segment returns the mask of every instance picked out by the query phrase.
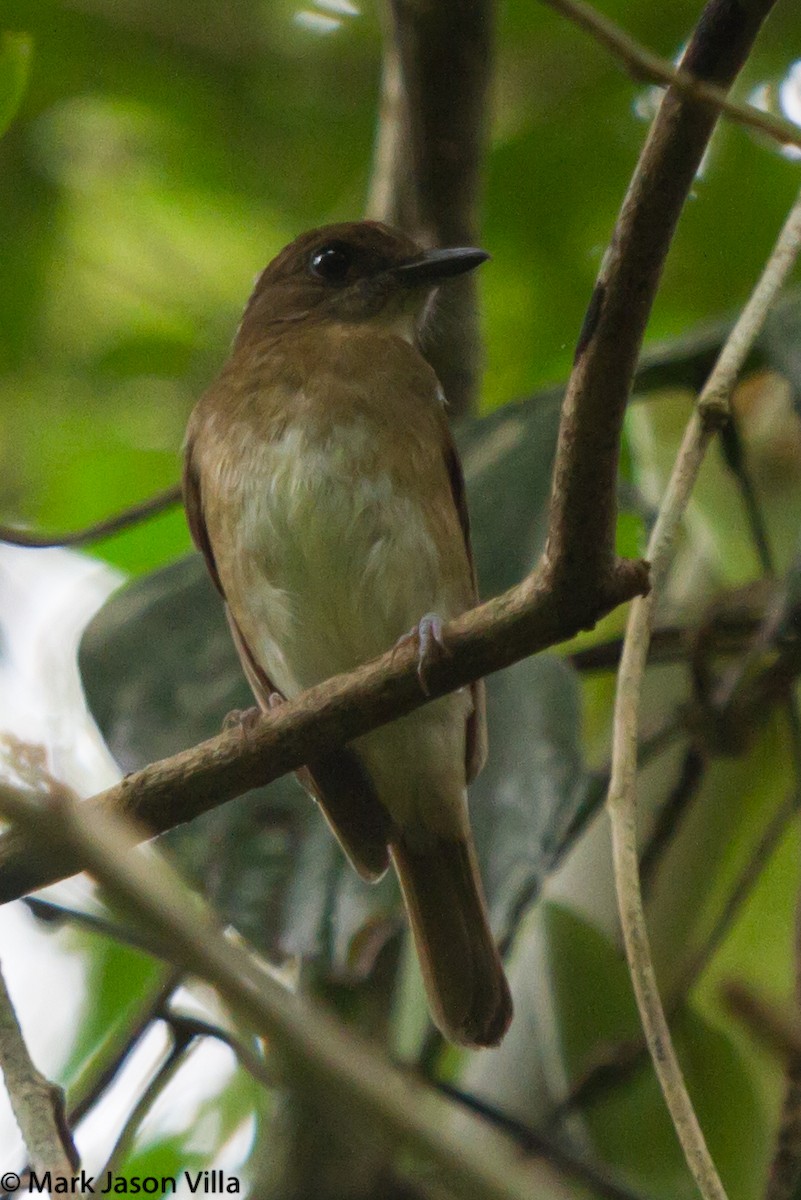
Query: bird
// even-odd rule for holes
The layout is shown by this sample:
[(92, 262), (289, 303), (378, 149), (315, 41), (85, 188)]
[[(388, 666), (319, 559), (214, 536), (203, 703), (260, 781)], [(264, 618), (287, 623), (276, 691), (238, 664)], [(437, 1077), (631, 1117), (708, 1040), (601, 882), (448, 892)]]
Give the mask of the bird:
[[(443, 650), (442, 625), (478, 603), (463, 476), (438, 379), (418, 346), (438, 286), (477, 267), (490, 256), (475, 247), (424, 249), (405, 233), (375, 221), (332, 224), (303, 233), (281, 251), (258, 276), (225, 364), (190, 416), (184, 448), (183, 494), (190, 532), (224, 601), (232, 637), (259, 708), (265, 711), (338, 673), (350, 671), (412, 636), (418, 640), (421, 686), (427, 662)], [(466, 787), (484, 764), (487, 747), (483, 681), (477, 681), (316, 758), (298, 773), (358, 874), (375, 882), (393, 865), (399, 881), (433, 1021), (447, 1040), (470, 1048), (499, 1044), (513, 1016), (510, 990), (492, 934), (469, 821)]]

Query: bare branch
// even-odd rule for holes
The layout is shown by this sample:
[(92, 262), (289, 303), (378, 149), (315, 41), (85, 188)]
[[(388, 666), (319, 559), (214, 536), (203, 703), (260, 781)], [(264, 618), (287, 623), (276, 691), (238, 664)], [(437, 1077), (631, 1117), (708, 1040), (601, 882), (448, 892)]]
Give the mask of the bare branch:
[[(84, 803), (89, 813), (114, 812), (129, 817), (142, 829), (141, 837), (150, 837), (303, 765), (320, 753), (348, 741), (447, 692), (553, 644), (594, 623), (600, 615), (647, 587), (647, 571), (642, 563), (620, 561), (604, 581), (567, 592), (552, 587), (545, 567), (506, 593), (449, 623), (443, 632), (449, 651), (427, 671), (428, 696), (422, 694), (417, 673), (417, 649), (410, 642), (346, 675), (333, 678), (260, 717), (249, 730), (232, 729), (193, 748), (148, 766)], [(84, 864), (61, 853), (55, 858), (40, 839), (27, 844), (16, 831), (0, 836), (0, 904), (82, 869)]]
[(801, 148), (801, 130), (794, 122), (763, 111), (751, 105), (730, 100), (723, 89), (698, 79), (694, 74), (671, 63), (648, 50), (612, 21), (583, 0), (540, 0), (547, 6), (558, 12), (589, 34), (621, 62), (636, 81), (672, 88), (675, 92), (705, 104), (735, 122), (765, 135), (782, 145), (791, 145)]
[[(674, 229), (717, 118), (717, 111), (684, 98), (672, 88), (664, 96), (631, 182), (586, 315), (564, 403), (553, 486), (549, 554), (564, 556), (560, 566), (575, 579), (602, 571), (613, 560), (616, 496), (606, 481), (617, 472), (621, 428), (644, 332)], [(774, 0), (753, 0), (747, 5), (731, 0), (709, 0), (682, 60), (683, 71), (728, 88), (743, 64)]]
[[(389, 0), (382, 82), (382, 99), (373, 176), (368, 203), (368, 216), (400, 226), (427, 245), (473, 245), (478, 239), (477, 213), (487, 135), (487, 107), (491, 69), (494, 22), (494, 0)], [(454, 416), (461, 416), (474, 406), (481, 364), (475, 281), (467, 278), (454, 282), (441, 302), (426, 353), (440, 380)]]
[(185, 1033), (173, 1034), (171, 1047), (165, 1058), (138, 1098), (119, 1133), (106, 1162), (98, 1174), (102, 1177), (113, 1177), (118, 1174), (122, 1165), (129, 1156), (141, 1125), (163, 1092), (173, 1079), (186, 1060), (194, 1044), (194, 1037)]
[(631, 1189), (613, 1175), (603, 1166), (590, 1162), (570, 1148), (562, 1138), (529, 1126), (493, 1105), (444, 1080), (436, 1080), (435, 1086), (439, 1092), (457, 1101), (471, 1111), (479, 1114), (495, 1127), (510, 1135), (525, 1153), (539, 1156), (552, 1163), (567, 1177), (585, 1185), (598, 1200), (645, 1200), (644, 1196)]
[(181, 984), (183, 973), (171, 965), (166, 968), (154, 990), (139, 999), (127, 1025), (115, 1033), (109, 1042), (104, 1045), (101, 1056), (94, 1058), (76, 1086), (71, 1087), (67, 1117), (71, 1128), (75, 1127), (95, 1106), (103, 1095), (109, 1090), (132, 1055), (157, 1020), (167, 1019), (167, 1006), (171, 996)]
[(531, 1164), (521, 1163), (516, 1147), (463, 1110), (456, 1133), (452, 1105), (430, 1088), (392, 1066), (382, 1053), (340, 1026), (325, 1010), (292, 993), (238, 942), (224, 936), (211, 909), (182, 883), (164, 858), (135, 846), (135, 835), (117, 816), (89, 812), (89, 807), (67, 797), (43, 797), (0, 785), (0, 809), (6, 816), (27, 826), (28, 836), (48, 840), (52, 854), (84, 861), (95, 878), (126, 908), (133, 909), (157, 939), (171, 942), (177, 963), (210, 984), (247, 1025), (268, 1039), (296, 1083), (331, 1094), (352, 1114), (353, 1123), (386, 1130), (398, 1146), (422, 1155), (443, 1172), (456, 1193), (478, 1200), (531, 1200), (533, 1179)]
[(79, 1160), (65, 1117), (63, 1092), (39, 1072), (29, 1054), (3, 977), (0, 972), (0, 1066), (16, 1120), (29, 1154), (33, 1168), (38, 1173), (51, 1172), (52, 1177), (71, 1178)]
[(698, 407), (688, 425), (649, 544), (654, 591), (633, 603), (627, 627), (618, 681), (613, 746), (613, 767), (607, 804), (611, 822), (616, 884), (624, 940), (641, 1018), (655, 1068), (689, 1166), (703, 1196), (709, 1200), (724, 1200), (725, 1194), (700, 1129), (674, 1051), (651, 960), (638, 871), (636, 836), (636, 812), (637, 734), (641, 684), (647, 657), (655, 600), (666, 573), (681, 520), (712, 434), (725, 415), (738, 373), (801, 246), (801, 193), (783, 228), (765, 270), (735, 326), (698, 401)]
[(181, 486), (176, 484), (144, 501), (132, 506), (113, 516), (95, 523), (81, 530), (58, 534), (44, 534), (0, 525), (0, 541), (22, 547), (41, 548), (84, 545), (118, 533), (181, 503)]

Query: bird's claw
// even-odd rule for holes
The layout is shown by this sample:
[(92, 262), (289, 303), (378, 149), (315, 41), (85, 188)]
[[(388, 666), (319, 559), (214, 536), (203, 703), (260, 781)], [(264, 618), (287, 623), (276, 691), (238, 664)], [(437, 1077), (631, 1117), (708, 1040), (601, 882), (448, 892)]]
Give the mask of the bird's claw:
[(417, 674), (421, 689), (426, 696), (430, 695), (430, 689), (427, 678), (427, 671), (435, 661), (450, 652), (443, 638), (443, 620), (437, 613), (426, 613), (417, 625), (399, 638), (396, 644), (396, 649), (415, 639), (418, 645)]
[(254, 730), (262, 711), (256, 706), (252, 706), (244, 710), (236, 709), (229, 712), (223, 720), (222, 726), (223, 732), (238, 728), (244, 740)]

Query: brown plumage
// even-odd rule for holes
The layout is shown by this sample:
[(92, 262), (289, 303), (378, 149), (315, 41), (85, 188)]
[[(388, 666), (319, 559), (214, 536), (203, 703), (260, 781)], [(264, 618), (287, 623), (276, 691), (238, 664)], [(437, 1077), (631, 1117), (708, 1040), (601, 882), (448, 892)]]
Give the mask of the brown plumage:
[[(245, 311), (231, 356), (189, 420), (183, 489), (190, 528), (226, 604), (232, 634), (253, 692), (264, 709), (274, 693), (286, 697), (381, 654), (429, 613), (447, 621), (476, 603), (476, 591), (462, 478), (435, 375), (415, 346), (415, 326), (440, 280), (476, 266), (486, 255), (472, 250), (422, 252), (412, 240), (382, 225), (364, 222), (310, 231), (290, 245), (263, 271)], [(489, 928), (467, 815), (465, 784), (480, 770), (486, 750), (482, 683), (438, 700), (308, 765), (301, 774), (358, 873), (376, 880), (392, 861), (401, 884), (434, 1020), (448, 1038), (466, 1045), (496, 1045), (512, 1019), (509, 990)]]

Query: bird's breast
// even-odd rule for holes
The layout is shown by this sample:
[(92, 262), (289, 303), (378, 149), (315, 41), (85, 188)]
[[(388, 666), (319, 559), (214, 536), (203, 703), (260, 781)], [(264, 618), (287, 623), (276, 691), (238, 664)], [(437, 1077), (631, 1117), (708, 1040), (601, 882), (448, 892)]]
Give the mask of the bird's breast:
[(459, 533), (455, 515), (443, 525), (437, 509), (454, 508), (442, 470), (432, 472), (428, 449), (414, 430), (398, 432), (382, 447), (385, 431), (364, 415), (337, 424), (287, 423), (276, 437), (239, 446), (249, 459), (246, 471), (232, 461), (221, 486), (229, 494), (232, 523), (224, 535), (230, 549), (221, 565), (225, 590), (243, 633), (276, 687), (290, 694), (384, 652), (426, 612), (437, 611), (445, 620), (467, 607), (464, 546), (449, 544)]

